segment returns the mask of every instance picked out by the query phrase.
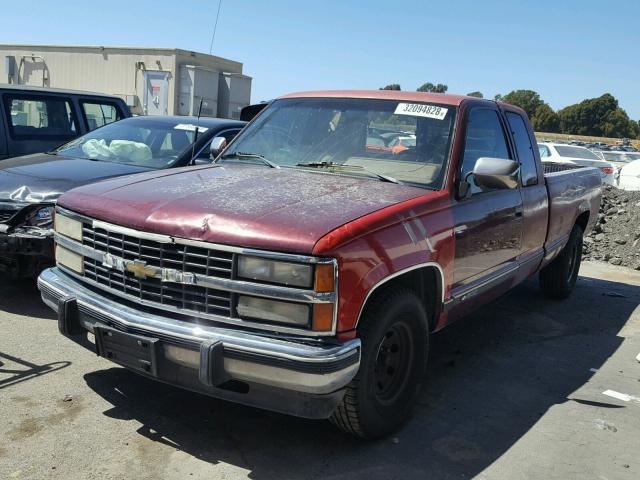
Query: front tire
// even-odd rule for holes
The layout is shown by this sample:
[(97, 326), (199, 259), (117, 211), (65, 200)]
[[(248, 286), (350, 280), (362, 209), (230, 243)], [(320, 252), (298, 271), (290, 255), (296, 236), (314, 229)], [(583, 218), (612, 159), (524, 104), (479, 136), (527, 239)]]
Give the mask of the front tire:
[(359, 437), (369, 439), (382, 437), (396, 430), (410, 415), (425, 374), (429, 343), (429, 333), (427, 316), (421, 301), (412, 291), (398, 289), (384, 294), (371, 301), (367, 307), (358, 327), (358, 335), (362, 342), (361, 364), (357, 375), (347, 387), (345, 396), (331, 417), (331, 421), (342, 430)]
[(544, 294), (550, 298), (559, 299), (564, 299), (569, 296), (576, 282), (581, 263), (583, 243), (583, 230), (579, 225), (575, 225), (572, 230), (568, 241), (561, 253), (549, 264), (540, 271), (539, 278), (540, 286)]

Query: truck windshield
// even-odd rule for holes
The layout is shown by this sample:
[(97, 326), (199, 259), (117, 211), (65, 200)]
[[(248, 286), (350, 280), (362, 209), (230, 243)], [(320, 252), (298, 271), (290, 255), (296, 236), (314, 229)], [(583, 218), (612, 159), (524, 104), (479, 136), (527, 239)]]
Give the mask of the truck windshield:
[[(191, 147), (194, 137), (195, 127), (187, 124), (180, 124), (137, 117), (108, 124), (59, 147), (50, 153), (92, 160), (131, 164), (156, 169), (172, 166), (186, 149)], [(207, 129), (200, 127), (202, 131)]]
[[(243, 161), (252, 161), (247, 155), (258, 155), (281, 167), (321, 169), (335, 174), (364, 176), (434, 189), (441, 189), (448, 160), (456, 111), (455, 107), (433, 104), (404, 102), (392, 100), (314, 98), (277, 99), (228, 147), (220, 161), (237, 161), (241, 155)], [(255, 164), (265, 164), (256, 160)]]

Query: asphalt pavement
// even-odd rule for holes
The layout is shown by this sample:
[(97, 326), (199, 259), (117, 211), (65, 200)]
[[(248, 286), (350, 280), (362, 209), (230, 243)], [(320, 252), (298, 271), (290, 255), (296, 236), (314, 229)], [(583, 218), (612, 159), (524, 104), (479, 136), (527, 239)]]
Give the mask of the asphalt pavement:
[(264, 479), (505, 479), (640, 479), (640, 361), (640, 273), (604, 264), (584, 263), (573, 296), (565, 301), (550, 301), (541, 296), (533, 279), (479, 312), (433, 336), (428, 377), (412, 419), (396, 435), (374, 442), (364, 442), (340, 433), (327, 422), (300, 419), (220, 401), (145, 379), (85, 350), (59, 334), (53, 313), (44, 306), (31, 282), (0, 282), (0, 479)]

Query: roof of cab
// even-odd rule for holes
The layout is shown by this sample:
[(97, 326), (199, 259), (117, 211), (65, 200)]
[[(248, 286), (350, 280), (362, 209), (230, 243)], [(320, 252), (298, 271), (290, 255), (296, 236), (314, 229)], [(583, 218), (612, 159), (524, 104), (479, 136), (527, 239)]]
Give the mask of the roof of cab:
[[(484, 101), (476, 97), (446, 94), (419, 92), (388, 90), (329, 90), (327, 91), (310, 91), (294, 93), (289, 94), (279, 97), (280, 99), (291, 98), (348, 98), (371, 99), (379, 99), (422, 102), (431, 102), (443, 105), (458, 106), (465, 100), (475, 100)], [(486, 102), (495, 103), (490, 100), (484, 100)]]

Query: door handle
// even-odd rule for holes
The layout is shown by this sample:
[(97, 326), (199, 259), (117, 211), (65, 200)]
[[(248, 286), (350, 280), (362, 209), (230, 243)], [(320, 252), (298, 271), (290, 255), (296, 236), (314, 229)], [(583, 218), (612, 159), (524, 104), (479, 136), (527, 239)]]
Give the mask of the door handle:
[(523, 211), (516, 211), (515, 214), (516, 217), (518, 218), (523, 216)]

